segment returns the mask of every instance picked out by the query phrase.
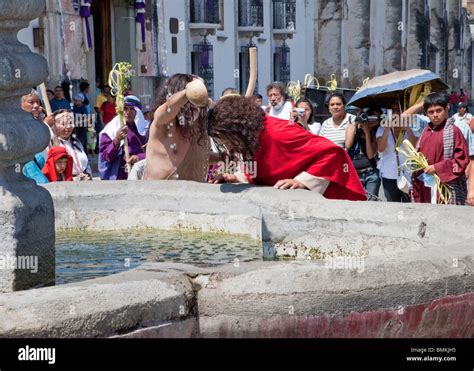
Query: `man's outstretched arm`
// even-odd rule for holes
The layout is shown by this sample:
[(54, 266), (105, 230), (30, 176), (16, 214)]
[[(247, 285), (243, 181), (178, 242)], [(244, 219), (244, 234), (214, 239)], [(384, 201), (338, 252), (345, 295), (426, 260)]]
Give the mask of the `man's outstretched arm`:
[(186, 96), (186, 89), (185, 89), (174, 94), (163, 104), (155, 110), (152, 126), (160, 127), (161, 125), (165, 125), (170, 123), (174, 121), (180, 110), (183, 105), (187, 103), (188, 100)]

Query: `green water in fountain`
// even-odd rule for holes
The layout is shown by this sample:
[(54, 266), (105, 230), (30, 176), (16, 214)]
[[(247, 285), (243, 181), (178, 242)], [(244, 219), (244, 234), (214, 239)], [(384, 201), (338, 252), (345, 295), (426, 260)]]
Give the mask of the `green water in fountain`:
[(208, 266), (235, 262), (237, 258), (239, 262), (262, 260), (262, 247), (260, 242), (247, 237), (234, 235), (196, 232), (150, 230), (128, 231), (86, 232), (56, 232), (56, 284), (70, 283), (117, 273), (134, 268), (146, 262), (174, 262), (191, 264), (201, 266)]

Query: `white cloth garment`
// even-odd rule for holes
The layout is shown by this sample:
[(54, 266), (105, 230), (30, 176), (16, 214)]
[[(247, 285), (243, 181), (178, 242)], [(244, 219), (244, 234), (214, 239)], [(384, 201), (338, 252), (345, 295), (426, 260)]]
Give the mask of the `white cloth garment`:
[(285, 102), (282, 107), (278, 110), (277, 110), (273, 107), (271, 107), (271, 108), (268, 115), (274, 117), (276, 117), (285, 120), (290, 120), (292, 109), (293, 111), (293, 105), (289, 102)]

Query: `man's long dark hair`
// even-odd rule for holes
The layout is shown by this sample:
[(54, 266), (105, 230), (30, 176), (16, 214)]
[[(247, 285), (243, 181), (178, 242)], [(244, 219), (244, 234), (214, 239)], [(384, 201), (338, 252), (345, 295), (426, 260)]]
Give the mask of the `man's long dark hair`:
[(215, 106), (212, 112), (209, 116), (208, 129), (209, 136), (214, 138), (230, 142), (232, 145), (233, 152), (242, 154), (245, 159), (253, 158), (259, 146), (259, 137), (260, 133), (264, 128), (263, 123), (265, 118), (265, 114), (261, 108), (256, 105), (251, 98), (232, 96), (222, 98)]
[[(183, 139), (190, 139), (196, 135), (197, 135), (200, 140), (205, 134), (205, 128), (206, 108), (199, 108), (187, 102), (181, 109), (177, 116), (178, 120), (176, 127), (179, 134)], [(187, 74), (175, 74), (162, 82), (158, 90), (157, 98), (153, 110), (154, 111), (168, 100), (169, 97), (178, 92), (185, 89), (187, 84), (193, 80), (195, 76)], [(198, 113), (198, 117), (196, 121), (194, 119), (194, 112)]]

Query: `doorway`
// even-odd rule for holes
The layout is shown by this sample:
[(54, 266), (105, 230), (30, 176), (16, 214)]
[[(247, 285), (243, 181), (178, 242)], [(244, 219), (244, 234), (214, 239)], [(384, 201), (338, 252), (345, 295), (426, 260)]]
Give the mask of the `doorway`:
[(94, 46), (95, 60), (96, 80), (103, 84), (107, 84), (109, 73), (112, 67), (112, 33), (111, 16), (112, 12), (111, 5), (111, 0), (92, 1), (91, 12), (93, 16), (94, 30)]

